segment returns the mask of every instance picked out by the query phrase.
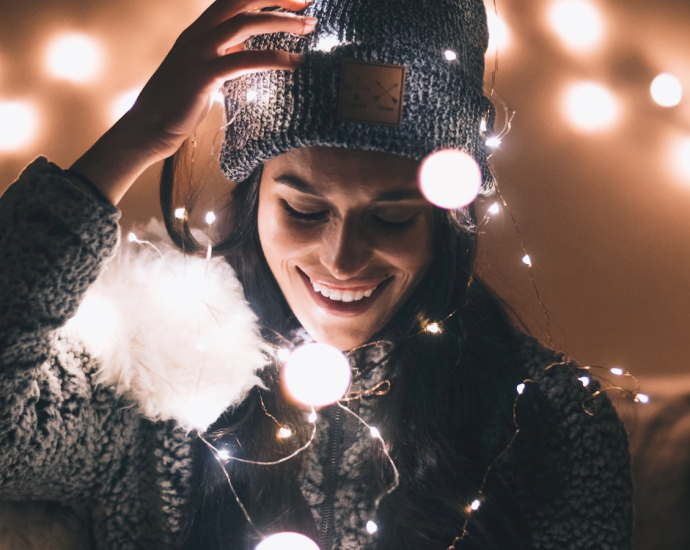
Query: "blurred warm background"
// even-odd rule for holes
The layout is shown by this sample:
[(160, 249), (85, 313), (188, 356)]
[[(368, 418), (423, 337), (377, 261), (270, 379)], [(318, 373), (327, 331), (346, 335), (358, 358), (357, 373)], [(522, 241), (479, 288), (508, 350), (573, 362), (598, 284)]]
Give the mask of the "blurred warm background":
[[(479, 211), (487, 212), (480, 270), (520, 312), (535, 333), (547, 340), (547, 327), (556, 346), (584, 363), (622, 368), (638, 375), (679, 375), (690, 371), (690, 40), (690, 3), (685, 0), (528, 0), (497, 0), (497, 18), (492, 0), (488, 0), (493, 40), (487, 59), (487, 94), (490, 90), (497, 47), (499, 52), (495, 89), (500, 127), (514, 110), (513, 127), (495, 150), (494, 164), (508, 209), (488, 210), (498, 199), (484, 200)], [(4, 0), (0, 20), (0, 192), (15, 179), (22, 168), (40, 153), (66, 168), (129, 107), (178, 34), (211, 2), (207, 0), (121, 0), (110, 2)], [(126, 227), (158, 214), (157, 185), (160, 165), (146, 172), (121, 204)], [(200, 133), (212, 141), (222, 123), (222, 108), (217, 104)], [(211, 146), (199, 152), (199, 162), (212, 174)], [(539, 297), (549, 315), (548, 328)], [(533, 271), (522, 260), (527, 252)]]

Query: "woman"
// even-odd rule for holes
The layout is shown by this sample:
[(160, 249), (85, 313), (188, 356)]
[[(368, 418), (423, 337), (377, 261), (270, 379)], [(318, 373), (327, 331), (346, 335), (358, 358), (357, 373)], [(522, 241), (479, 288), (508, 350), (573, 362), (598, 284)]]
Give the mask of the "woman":
[[(66, 172), (40, 158), (28, 168), (0, 201), (1, 285), (0, 361), (5, 392), (0, 457), (3, 496), (12, 500), (54, 500), (70, 506), (88, 520), (94, 548), (254, 548), (265, 535), (282, 531), (302, 532), (325, 548), (630, 548), (631, 520), (629, 458), (625, 433), (609, 401), (582, 386), (576, 365), (514, 328), (497, 298), (471, 274), (477, 240), (474, 207), (446, 211), (429, 205), (418, 192), (416, 175), (420, 160), (435, 150), (451, 147), (470, 153), (482, 169), (484, 193), (492, 190), (484, 143), (492, 124), (492, 110), (482, 91), (483, 57), (487, 42), (486, 15), (481, 1), (389, 2), (218, 0), (180, 37), (131, 110)], [(349, 400), (319, 410), (313, 430), (304, 410), (283, 394), (278, 358), (234, 384), (242, 386), (208, 422), (183, 423), (151, 406), (153, 395), (136, 404), (129, 393), (113, 388), (130, 374), (113, 370), (73, 332), (63, 330), (117, 245), (117, 204), (138, 175), (151, 164), (167, 157), (160, 190), (169, 236), (187, 253), (200, 249), (185, 222), (179, 222), (171, 158), (208, 111), (209, 97), (224, 81), (229, 124), (220, 161), (226, 176), (238, 182), (228, 211), (231, 234), (214, 248), (232, 267), (261, 330), (253, 354), (268, 346), (292, 348), (313, 339), (347, 352), (354, 375)], [(398, 488), (379, 501), (394, 477), (382, 445), (352, 413), (378, 428), (401, 477)], [(171, 335), (172, 340), (194, 330), (192, 319)], [(290, 428), (292, 437), (276, 439), (276, 425)], [(290, 460), (280, 461), (305, 444), (307, 448)], [(332, 50), (323, 45), (323, 37), (337, 40)], [(304, 9), (318, 21), (290, 13)], [(187, 369), (206, 371), (192, 360)]]

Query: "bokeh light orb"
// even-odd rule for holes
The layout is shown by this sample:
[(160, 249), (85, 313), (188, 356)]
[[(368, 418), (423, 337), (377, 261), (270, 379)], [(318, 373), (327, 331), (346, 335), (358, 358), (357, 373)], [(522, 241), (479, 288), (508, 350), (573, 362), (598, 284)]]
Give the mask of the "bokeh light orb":
[(670, 158), (672, 169), (678, 179), (683, 183), (690, 186), (690, 137), (686, 137), (684, 138), (680, 138), (672, 145)]
[(46, 54), (46, 69), (51, 76), (77, 83), (83, 83), (91, 81), (99, 74), (102, 67), (103, 59), (102, 49), (96, 40), (84, 34), (78, 33), (66, 33), (57, 37), (50, 42)]
[(21, 101), (12, 101), (10, 102), (0, 102), (0, 152), (13, 152), (18, 151), (28, 146), (34, 139), (37, 133), (38, 127), (38, 117), (36, 111), (29, 103)]
[(265, 539), (257, 546), (255, 550), (319, 550), (318, 545), (308, 537), (294, 532), (282, 532), (270, 536)]
[(487, 55), (493, 55), (497, 48), (500, 52), (504, 52), (510, 44), (511, 40), (510, 30), (504, 20), (496, 14), (495, 10), (490, 7), (487, 10), (487, 20), (489, 32), (489, 43), (487, 51)]
[(549, 24), (565, 47), (576, 53), (587, 53), (600, 45), (605, 33), (604, 19), (600, 11), (595, 4), (587, 0), (553, 0), (548, 8), (547, 17)]
[(111, 104), (109, 118), (111, 123), (115, 123), (126, 113), (133, 107), (140, 93), (140, 89), (136, 88), (122, 93), (116, 97), (114, 101)]
[(674, 75), (667, 73), (661, 73), (653, 81), (650, 88), (650, 92), (654, 101), (659, 105), (663, 107), (672, 107), (677, 106), (681, 102), (683, 94), (683, 88), (679, 79)]
[(469, 204), (476, 199), (481, 187), (482, 179), (481, 169), (473, 157), (465, 152), (454, 149), (443, 149), (429, 155), (422, 161), (418, 173), (418, 182), (421, 192), (429, 202), (439, 207), (447, 209), (460, 208)]
[(286, 362), (284, 368), (283, 373), (286, 389), (291, 396), (302, 404), (318, 407), (329, 405), (342, 398), (349, 388), (351, 379), (351, 368), (343, 353), (334, 347), (319, 343), (310, 343), (302, 346), (294, 350)]
[(593, 82), (581, 82), (572, 85), (567, 89), (562, 103), (563, 113), (566, 119), (574, 129), (582, 132), (589, 133), (607, 130), (614, 126), (620, 117), (621, 108), (618, 99), (605, 87)]

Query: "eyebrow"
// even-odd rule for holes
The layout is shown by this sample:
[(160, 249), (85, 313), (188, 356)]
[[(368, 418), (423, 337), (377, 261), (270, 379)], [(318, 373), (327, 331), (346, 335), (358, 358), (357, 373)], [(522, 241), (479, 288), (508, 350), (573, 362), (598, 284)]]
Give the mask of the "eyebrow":
[[(380, 194), (374, 198), (374, 202), (390, 202), (414, 199), (423, 199), (424, 197), (416, 186), (415, 188), (387, 191)], [(319, 197), (323, 195), (311, 185), (297, 176), (290, 174), (285, 174), (275, 178), (275, 182), (285, 185), (300, 192)]]

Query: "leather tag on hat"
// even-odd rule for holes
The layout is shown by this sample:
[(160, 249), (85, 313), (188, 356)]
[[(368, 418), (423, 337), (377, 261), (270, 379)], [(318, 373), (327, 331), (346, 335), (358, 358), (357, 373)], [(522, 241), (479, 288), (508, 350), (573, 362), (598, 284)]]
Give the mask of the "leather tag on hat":
[(338, 112), (338, 120), (391, 126), (400, 126), (402, 119), (406, 70), (404, 65), (385, 64), (349, 59), (345, 59), (342, 66), (340, 94)]

